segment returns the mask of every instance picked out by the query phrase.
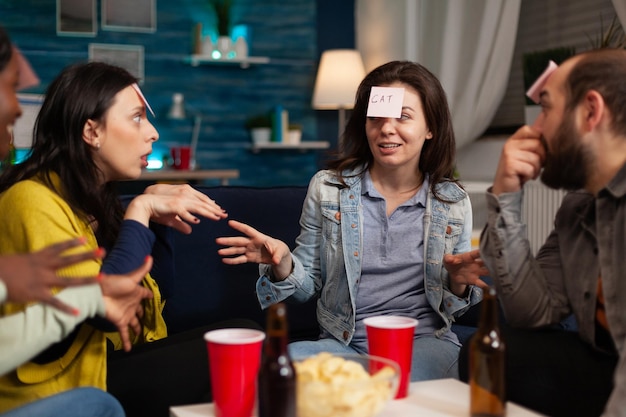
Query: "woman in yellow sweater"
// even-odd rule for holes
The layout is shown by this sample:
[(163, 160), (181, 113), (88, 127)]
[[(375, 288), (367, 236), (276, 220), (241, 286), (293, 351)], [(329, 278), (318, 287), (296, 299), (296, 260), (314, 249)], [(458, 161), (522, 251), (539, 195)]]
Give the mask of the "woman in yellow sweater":
[[(39, 251), (21, 254), (0, 256), (0, 305), (6, 301), (17, 302), (35, 302), (22, 312), (0, 318), (0, 376), (5, 374), (36, 355), (53, 343), (64, 339), (74, 327), (89, 317), (100, 315), (115, 323), (120, 332), (126, 349), (131, 349), (128, 337), (128, 324), (134, 320), (137, 326), (137, 332), (142, 331), (135, 315), (141, 299), (151, 297), (151, 292), (147, 289), (137, 285), (150, 270), (152, 264), (151, 257), (146, 258), (145, 264), (131, 275), (104, 277), (96, 281), (96, 277), (84, 278), (58, 276), (57, 271), (67, 266), (102, 257), (105, 253), (99, 248), (72, 255), (63, 255), (67, 250), (85, 244), (85, 239), (79, 238), (51, 245)], [(66, 417), (125, 417), (124, 409), (113, 396), (97, 388), (84, 387), (69, 390), (27, 404), (0, 415), (4, 417), (37, 417), (62, 415)], [(12, 136), (12, 128), (21, 111), (16, 95), (17, 90), (35, 85), (38, 81), (27, 61), (12, 44), (7, 32), (0, 26), (0, 161), (8, 158)], [(61, 287), (79, 287), (67, 288), (55, 295), (50, 291)]]
[[(50, 84), (36, 123), (33, 146), (26, 160), (5, 170), (0, 177), (0, 254), (31, 252), (68, 239), (85, 236), (89, 247), (105, 246), (108, 254), (103, 261), (93, 260), (70, 266), (62, 271), (64, 275), (79, 277), (108, 273), (126, 273), (138, 268), (152, 251), (155, 235), (150, 226), (156, 223), (174, 228), (184, 233), (191, 233), (191, 225), (199, 222), (199, 216), (214, 220), (225, 218), (227, 214), (212, 200), (188, 186), (162, 186), (150, 187), (124, 210), (115, 192), (113, 181), (137, 178), (146, 166), (153, 142), (158, 139), (158, 134), (147, 118), (148, 104), (136, 83), (137, 79), (123, 69), (102, 63), (89, 63), (68, 67)], [(106, 389), (107, 371), (107, 332), (115, 329), (102, 319), (89, 319), (64, 340), (0, 379), (0, 413), (38, 398), (46, 397), (78, 386), (91, 386)], [(168, 336), (162, 316), (163, 301), (155, 280), (148, 274), (142, 283), (155, 295), (136, 312), (144, 330), (134, 338), (136, 343), (153, 342)], [(0, 310), (3, 315), (23, 310), (26, 305), (6, 303)], [(118, 333), (109, 333), (108, 338), (117, 347), (121, 347)], [(154, 390), (147, 386), (138, 389)]]

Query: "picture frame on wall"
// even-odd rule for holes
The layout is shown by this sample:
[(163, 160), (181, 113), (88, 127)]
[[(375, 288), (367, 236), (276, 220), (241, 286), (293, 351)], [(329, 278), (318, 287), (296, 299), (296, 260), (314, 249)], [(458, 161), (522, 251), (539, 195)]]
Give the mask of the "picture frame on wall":
[(112, 31), (141, 32), (152, 33), (156, 31), (156, 0), (133, 0), (130, 7), (128, 0), (102, 0), (101, 9), (102, 29)]
[(104, 62), (110, 64), (119, 66), (125, 69), (139, 79), (139, 84), (142, 84), (144, 79), (144, 47), (140, 45), (102, 44), (96, 43), (89, 43), (89, 62)]
[(34, 94), (18, 93), (17, 96), (22, 112), (21, 117), (16, 120), (13, 132), (15, 149), (30, 149), (32, 145), (35, 122), (42, 105), (44, 97), (42, 94)]
[(97, 32), (96, 0), (56, 0), (56, 27), (57, 35), (62, 36), (76, 36), (95, 37)]

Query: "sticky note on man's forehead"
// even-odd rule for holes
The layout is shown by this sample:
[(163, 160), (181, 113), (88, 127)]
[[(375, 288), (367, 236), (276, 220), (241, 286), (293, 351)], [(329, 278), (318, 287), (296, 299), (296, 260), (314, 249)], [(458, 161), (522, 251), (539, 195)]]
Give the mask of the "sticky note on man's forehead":
[(388, 87), (381, 87), (373, 86), (371, 89), (367, 112), (367, 117), (381, 117), (400, 118), (402, 111), (405, 88)]
[(550, 60), (547, 67), (528, 90), (527, 89), (526, 95), (534, 102), (538, 104), (540, 101), (540, 94), (546, 83), (549, 77), (558, 67), (558, 66), (554, 61)]

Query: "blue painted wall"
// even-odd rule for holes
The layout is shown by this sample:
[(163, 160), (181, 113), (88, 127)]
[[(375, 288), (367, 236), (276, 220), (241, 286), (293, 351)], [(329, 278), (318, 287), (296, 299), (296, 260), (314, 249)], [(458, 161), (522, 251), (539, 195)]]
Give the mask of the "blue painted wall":
[[(230, 182), (235, 185), (271, 186), (276, 185), (306, 185), (311, 177), (323, 164), (326, 154), (322, 151), (266, 151), (256, 154), (249, 152), (250, 140), (244, 124), (247, 117), (270, 110), (278, 103), (288, 109), (291, 122), (303, 125), (303, 140), (327, 140), (336, 145), (337, 113), (333, 111), (314, 111), (310, 104), (319, 56), (323, 50), (341, 47), (354, 48), (354, 31), (353, 0), (332, 1), (328, 0), (233, 0), (233, 22), (247, 25), (250, 30), (250, 56), (269, 56), (270, 64), (253, 65), (246, 69), (233, 65), (203, 65), (193, 67), (184, 62), (192, 51), (192, 31), (196, 22), (203, 22), (206, 28), (214, 19), (207, 0), (157, 0), (157, 29), (155, 33), (118, 32), (103, 30), (99, 22), (96, 37), (78, 37), (56, 36), (56, 2), (51, 0), (0, 0), (0, 23), (7, 28), (13, 40), (25, 54), (42, 80), (41, 85), (26, 92), (43, 93), (48, 84), (62, 68), (74, 62), (87, 60), (89, 43), (141, 45), (145, 48), (145, 78), (142, 88), (157, 116), (153, 121), (160, 134), (154, 153), (165, 152), (171, 144), (190, 143), (193, 121), (174, 121), (166, 119), (173, 92), (183, 92), (187, 107), (201, 114), (203, 121), (199, 141), (197, 159), (200, 167), (209, 169), (236, 168), (241, 171), (241, 178)], [(101, 0), (97, 0), (99, 18)]]

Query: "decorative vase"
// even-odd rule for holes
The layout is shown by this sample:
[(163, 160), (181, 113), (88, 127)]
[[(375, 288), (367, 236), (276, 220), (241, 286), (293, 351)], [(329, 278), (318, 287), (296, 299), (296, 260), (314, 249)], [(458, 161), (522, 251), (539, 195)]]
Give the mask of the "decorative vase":
[(234, 50), (237, 58), (242, 59), (243, 59), (247, 58), (248, 54), (248, 47), (246, 39), (242, 36), (239, 36), (235, 42), (234, 46)]
[(217, 48), (220, 53), (221, 53), (222, 58), (226, 58), (231, 49), (231, 40), (229, 36), (219, 36), (217, 43)]
[(194, 27), (193, 34), (194, 38), (193, 53), (197, 55), (202, 53), (202, 23), (197, 23)]

